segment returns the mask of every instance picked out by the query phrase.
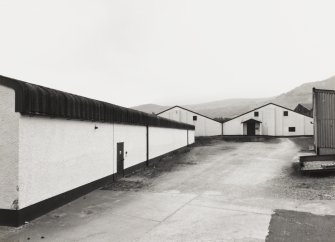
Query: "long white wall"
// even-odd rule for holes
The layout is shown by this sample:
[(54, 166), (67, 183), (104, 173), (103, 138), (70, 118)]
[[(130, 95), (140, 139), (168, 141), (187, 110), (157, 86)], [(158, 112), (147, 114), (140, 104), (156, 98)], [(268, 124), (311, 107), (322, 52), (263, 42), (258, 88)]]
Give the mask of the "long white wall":
[[(117, 173), (117, 143), (124, 142), (124, 170), (147, 160), (147, 126), (124, 124), (98, 123), (88, 121), (68, 120), (37, 116), (25, 116), (15, 112), (15, 91), (9, 88), (0, 85), (0, 201), (0, 209), (21, 209), (47, 199), (92, 182), (111, 175)], [(194, 131), (170, 128), (148, 127), (149, 135), (149, 160), (190, 144), (194, 143)]]
[[(115, 124), (114, 127), (114, 151), (116, 152), (117, 148), (117, 142), (124, 142), (124, 167), (125, 169), (133, 166), (146, 160), (146, 132), (146, 126), (127, 125)], [(117, 168), (116, 155), (118, 155), (115, 152), (114, 159), (114, 171), (116, 172)]]
[(187, 130), (176, 129), (156, 127), (149, 127), (149, 159), (151, 159), (167, 153), (177, 149), (181, 147), (187, 146), (188, 142), (187, 137)]
[(113, 174), (113, 159), (114, 155), (113, 148), (113, 125), (109, 124), (97, 124), (98, 129), (94, 128), (96, 124), (91, 122), (77, 121), (46, 118), (21, 116), (20, 121), (19, 172), (19, 204), (20, 208), (25, 207), (91, 182), (107, 176)]
[[(124, 169), (146, 161), (146, 126), (86, 122), (82, 121), (66, 120), (39, 117), (20, 116), (19, 133), (19, 207), (23, 208), (99, 179), (117, 173), (117, 156), (116, 151), (118, 142), (124, 142)], [(187, 130), (167, 128), (149, 127), (149, 160), (187, 145)], [(189, 140), (190, 144), (194, 142), (194, 131), (189, 131)], [(9, 201), (4, 201), (6, 205)]]
[(18, 143), (19, 137), (18, 133), (19, 121), (19, 114), (15, 113), (15, 92), (11, 89), (1, 86), (0, 87), (0, 155), (0, 208), (7, 209), (14, 209), (16, 206), (16, 202), (18, 198), (18, 193), (17, 189), (18, 183)]
[[(246, 133), (245, 129), (242, 122), (243, 122), (251, 118), (262, 122), (260, 125), (260, 129), (258, 134), (262, 135), (277, 136), (286, 136), (313, 135), (313, 119), (309, 117), (299, 114), (287, 109), (272, 104), (268, 104), (270, 105), (265, 106), (236, 118), (224, 123), (223, 126), (223, 135), (242, 135)], [(289, 127), (295, 127), (295, 132), (289, 132)], [(259, 117), (254, 117), (254, 112), (259, 112)], [(283, 113), (284, 111), (288, 111), (288, 116), (284, 116)]]
[[(14, 102), (0, 102), (1, 125), (0, 130), (1, 137), (0, 142), (0, 208), (7, 209), (17, 209), (11, 204), (18, 199), (18, 208), (23, 208), (91, 182), (116, 173), (117, 169), (117, 156), (116, 151), (118, 142), (124, 142), (124, 169), (146, 161), (147, 155), (147, 131), (145, 126), (101, 123), (82, 121), (56, 119), (45, 117), (35, 117), (23, 116), (14, 112)], [(153, 158), (188, 145), (194, 143), (194, 131), (169, 128), (149, 127), (149, 159)], [(6, 99), (14, 101), (13, 92), (9, 89), (0, 88), (1, 97), (8, 96)]]
[[(157, 116), (159, 116), (180, 122), (187, 123), (195, 126), (195, 136), (212, 136), (221, 135), (222, 133), (222, 125), (221, 123), (205, 117), (201, 115), (192, 112), (179, 107), (175, 107), (162, 113)], [(197, 121), (193, 121), (193, 116), (197, 116)]]

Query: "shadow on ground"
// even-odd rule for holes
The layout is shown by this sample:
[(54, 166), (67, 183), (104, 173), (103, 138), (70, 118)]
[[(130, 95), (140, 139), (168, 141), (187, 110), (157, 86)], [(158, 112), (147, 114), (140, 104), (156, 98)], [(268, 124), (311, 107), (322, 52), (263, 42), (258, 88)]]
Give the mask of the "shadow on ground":
[(153, 164), (151, 164), (147, 167), (142, 168), (133, 172), (133, 173), (127, 175), (119, 180), (107, 182), (100, 190), (125, 191), (139, 191), (144, 188), (150, 186), (153, 181), (152, 179), (158, 177), (167, 172), (172, 172), (185, 166), (194, 165), (198, 163), (191, 159), (185, 159), (185, 155), (191, 151), (191, 147), (188, 148), (174, 153), (168, 156), (164, 157), (157, 161)]
[(327, 215), (323, 216), (309, 213), (293, 211), (285, 210), (276, 210), (271, 219), (269, 227), (269, 233), (266, 239), (267, 242), (282, 241), (309, 242), (307, 241), (316, 242), (318, 241), (323, 242), (334, 242), (335, 228), (335, 216), (331, 216)]

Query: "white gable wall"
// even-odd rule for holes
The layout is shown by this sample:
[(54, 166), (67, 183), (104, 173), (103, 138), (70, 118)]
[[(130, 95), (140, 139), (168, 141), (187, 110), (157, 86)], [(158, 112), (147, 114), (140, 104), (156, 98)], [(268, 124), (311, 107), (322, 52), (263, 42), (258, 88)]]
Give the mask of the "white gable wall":
[[(262, 122), (260, 125), (259, 135), (280, 136), (292, 136), (309, 135), (313, 135), (313, 129), (312, 118), (305, 116), (284, 108), (271, 104), (252, 111), (241, 116), (224, 123), (223, 126), (223, 135), (242, 135), (246, 134), (246, 130), (243, 130), (243, 122), (251, 118)], [(295, 127), (295, 132), (289, 132), (289, 127)], [(284, 116), (283, 111), (288, 111), (288, 116)], [(259, 116), (257, 117), (254, 116), (254, 112), (259, 112)]]
[[(179, 107), (175, 107), (162, 113), (158, 115), (158, 116), (166, 118), (180, 122), (187, 123), (193, 125), (195, 125), (195, 136), (212, 136), (221, 135), (222, 133), (222, 124), (218, 122), (200, 115), (184, 109)], [(193, 116), (197, 116), (197, 121), (193, 121)]]

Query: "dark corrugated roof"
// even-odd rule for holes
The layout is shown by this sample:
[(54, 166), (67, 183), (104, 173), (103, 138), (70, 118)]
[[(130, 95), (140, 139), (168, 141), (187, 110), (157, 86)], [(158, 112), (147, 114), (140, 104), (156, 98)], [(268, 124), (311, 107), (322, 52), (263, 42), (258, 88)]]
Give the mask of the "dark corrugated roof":
[(313, 108), (313, 104), (311, 103), (301, 103), (297, 105), (300, 105), (306, 108), (307, 109), (311, 110)]
[(313, 88), (313, 92), (329, 93), (333, 93), (334, 95), (335, 91), (334, 89), (321, 89)]
[(294, 111), (298, 113), (306, 115), (310, 117), (313, 117), (313, 105), (311, 104), (299, 104), (295, 107)]
[(187, 124), (178, 122), (142, 112), (100, 101), (72, 94), (49, 88), (25, 82), (2, 76), (0, 76), (0, 85), (6, 86), (15, 90), (15, 111), (25, 115), (31, 115), (46, 116), (58, 118), (82, 120), (112, 123), (119, 123), (139, 125), (147, 125), (161, 127), (184, 129), (194, 130), (194, 126)]

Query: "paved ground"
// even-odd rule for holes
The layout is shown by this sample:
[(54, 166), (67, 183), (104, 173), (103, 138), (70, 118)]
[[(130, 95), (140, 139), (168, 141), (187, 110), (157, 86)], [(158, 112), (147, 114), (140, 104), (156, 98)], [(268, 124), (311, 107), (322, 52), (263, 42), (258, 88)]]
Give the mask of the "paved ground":
[(19, 229), (0, 227), (0, 240), (5, 241), (169, 241), (316, 241), (334, 241), (335, 189), (335, 176), (302, 176), (297, 169), (296, 163), (301, 148), (299, 144), (307, 145), (306, 139), (278, 139), (265, 142), (228, 142), (220, 140), (202, 143), (194, 147), (188, 152), (164, 160), (154, 168), (146, 169), (116, 183), (107, 185), (104, 189), (98, 190), (48, 214)]

